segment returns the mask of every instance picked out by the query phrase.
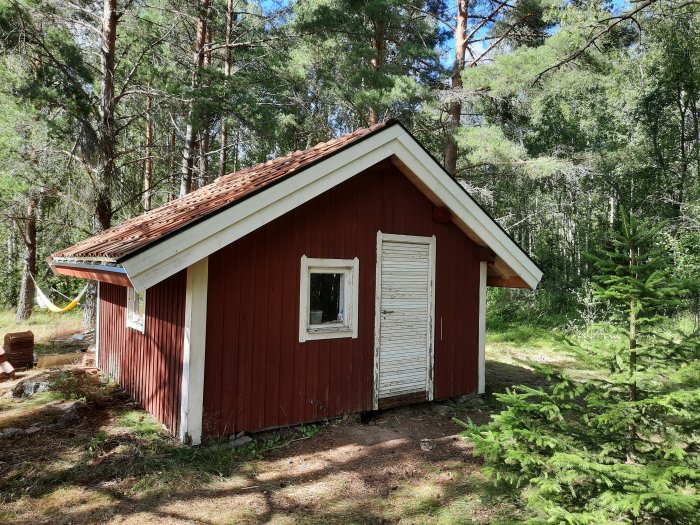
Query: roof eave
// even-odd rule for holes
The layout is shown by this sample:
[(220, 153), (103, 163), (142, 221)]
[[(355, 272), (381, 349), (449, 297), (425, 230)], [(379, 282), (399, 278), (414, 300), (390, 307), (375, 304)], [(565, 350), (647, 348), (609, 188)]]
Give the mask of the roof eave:
[(99, 261), (93, 261), (86, 259), (80, 259), (60, 257), (50, 257), (46, 260), (54, 274), (80, 278), (124, 286), (131, 287), (132, 283), (126, 271), (121, 265), (114, 263), (111, 264), (103, 259)]

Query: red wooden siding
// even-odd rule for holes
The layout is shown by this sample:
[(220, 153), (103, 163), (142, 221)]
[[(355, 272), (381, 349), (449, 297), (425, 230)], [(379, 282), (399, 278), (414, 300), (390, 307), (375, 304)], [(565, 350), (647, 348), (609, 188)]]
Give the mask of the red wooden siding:
[(183, 271), (148, 289), (146, 296), (146, 315), (145, 334), (125, 326), (127, 288), (112, 284), (100, 283), (100, 313), (99, 326), (100, 334), (99, 367), (120, 383), (131, 396), (150, 412), (172, 432), (177, 432), (180, 414), (180, 400), (184, 330), (186, 275)]
[[(209, 256), (208, 313), (203, 425), (205, 436), (223, 435), (243, 430), (249, 431), (372, 409), (374, 370), (374, 351), (376, 236), (378, 230), (388, 233), (436, 237), (435, 399), (448, 398), (477, 390), (479, 264), (474, 245), (454, 224), (433, 221), (433, 205), (392, 165), (385, 162), (353, 178)], [(314, 258), (360, 259), (359, 338), (298, 342), (300, 260), (302, 255)]]

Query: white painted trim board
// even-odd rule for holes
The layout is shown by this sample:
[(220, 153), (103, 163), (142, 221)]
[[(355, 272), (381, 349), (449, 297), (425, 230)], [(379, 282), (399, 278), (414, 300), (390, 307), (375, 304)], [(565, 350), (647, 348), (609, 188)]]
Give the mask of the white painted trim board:
[(181, 388), (180, 421), (178, 433), (180, 440), (188, 444), (197, 445), (201, 443), (202, 433), (204, 385), (204, 374), (206, 342), (207, 303), (208, 281), (208, 257), (187, 268), (184, 338), (183, 347), (183, 363)]
[(100, 367), (100, 332), (101, 323), (100, 292), (100, 281), (97, 281), (96, 300), (95, 325), (95, 367), (98, 368)]
[(478, 383), (477, 394), (484, 394), (486, 385), (485, 374), (485, 347), (486, 343), (485, 338), (486, 316), (487, 294), (487, 267), (488, 263), (485, 261), (480, 261), (479, 284), (479, 292), (478, 329)]

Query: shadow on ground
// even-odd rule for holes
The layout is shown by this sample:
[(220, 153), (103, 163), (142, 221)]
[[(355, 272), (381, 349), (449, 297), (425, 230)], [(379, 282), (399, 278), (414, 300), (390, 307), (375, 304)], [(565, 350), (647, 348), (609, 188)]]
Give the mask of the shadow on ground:
[[(487, 421), (494, 407), (492, 402), (430, 403), (387, 410), (372, 415), (364, 425), (354, 418), (315, 427), (312, 433), (292, 431), (242, 449), (224, 445), (194, 448), (180, 447), (122, 393), (110, 392), (108, 396), (91, 398), (78, 407), (78, 419), (69, 426), (56, 426), (62, 414), (47, 400), (44, 404), (22, 400), (3, 401), (0, 407), (0, 429), (42, 427), (32, 435), (0, 436), (0, 521), (8, 523), (86, 524), (91, 523), (344, 523), (496, 523), (499, 516), (514, 512), (479, 472), (481, 461), (472, 457), (471, 446), (458, 435), (461, 429), (451, 418)], [(542, 384), (534, 372), (526, 368), (494, 362), (487, 362), (487, 381), (494, 393), (514, 384)]]
[(534, 370), (523, 365), (510, 364), (492, 360), (486, 360), (486, 381), (487, 395), (491, 395), (497, 393), (505, 392), (507, 388), (517, 385), (524, 385), (532, 387), (547, 386), (547, 381), (545, 377)]

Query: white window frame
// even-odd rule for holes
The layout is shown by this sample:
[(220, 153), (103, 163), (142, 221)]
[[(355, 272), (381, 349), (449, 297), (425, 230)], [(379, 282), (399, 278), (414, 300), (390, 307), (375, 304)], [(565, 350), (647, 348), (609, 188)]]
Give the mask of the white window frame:
[(146, 290), (143, 291), (144, 313), (139, 316), (138, 309), (138, 293), (134, 288), (130, 287), (127, 290), (127, 301), (126, 324), (128, 328), (134, 329), (142, 333), (145, 333), (146, 316), (145, 314), (147, 297)]
[[(310, 340), (345, 338), (358, 338), (359, 259), (341, 259), (309, 258), (304, 255), (301, 259), (300, 290), (299, 341), (304, 342)], [(344, 283), (343, 287), (344, 293), (344, 321), (336, 323), (329, 323), (325, 325), (310, 325), (310, 277), (311, 273), (343, 273)]]

